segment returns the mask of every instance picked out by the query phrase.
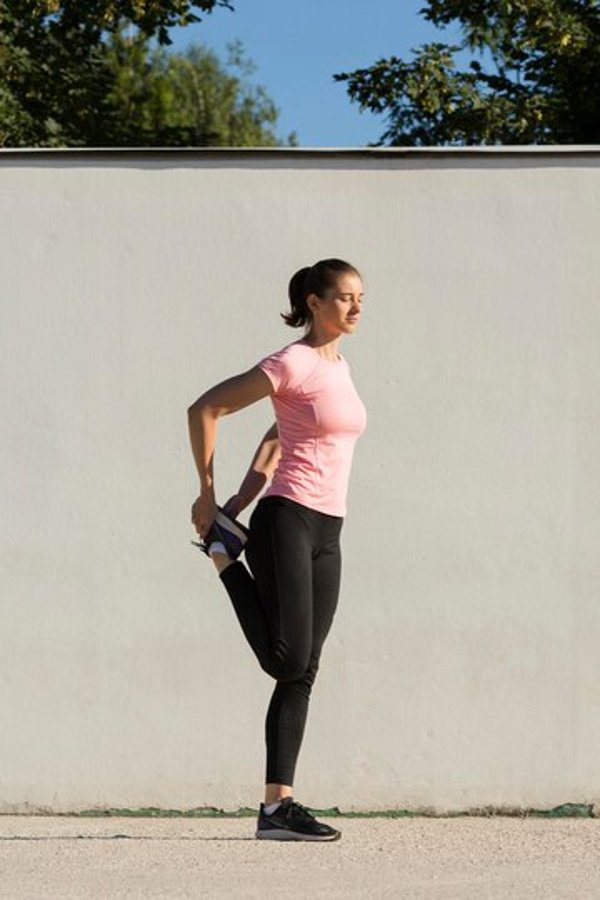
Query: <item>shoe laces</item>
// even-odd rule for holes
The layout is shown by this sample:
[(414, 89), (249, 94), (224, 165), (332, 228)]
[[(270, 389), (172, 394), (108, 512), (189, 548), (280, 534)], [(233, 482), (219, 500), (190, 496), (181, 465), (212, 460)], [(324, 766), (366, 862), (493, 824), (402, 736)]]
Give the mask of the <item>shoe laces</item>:
[(302, 818), (307, 819), (314, 821), (314, 817), (309, 811), (306, 807), (297, 801), (292, 801), (289, 805), (289, 811), (291, 816), (302, 819)]

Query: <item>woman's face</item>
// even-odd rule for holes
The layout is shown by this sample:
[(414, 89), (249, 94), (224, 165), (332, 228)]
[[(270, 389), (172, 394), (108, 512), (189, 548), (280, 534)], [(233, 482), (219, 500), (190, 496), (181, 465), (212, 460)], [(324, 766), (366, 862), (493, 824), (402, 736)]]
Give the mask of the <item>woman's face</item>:
[(364, 290), (361, 278), (354, 273), (347, 272), (338, 276), (335, 288), (329, 288), (324, 299), (312, 293), (307, 301), (313, 313), (313, 322), (332, 336), (354, 332), (361, 315)]

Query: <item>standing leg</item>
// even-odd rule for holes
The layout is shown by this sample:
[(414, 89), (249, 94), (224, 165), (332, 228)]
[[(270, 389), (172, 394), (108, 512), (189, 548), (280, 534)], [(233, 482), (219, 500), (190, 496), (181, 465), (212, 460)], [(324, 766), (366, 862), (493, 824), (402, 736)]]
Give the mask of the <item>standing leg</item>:
[(311, 691), (319, 665), (322, 647), (331, 626), (338, 601), (341, 575), (341, 552), (339, 544), (339, 534), (341, 523), (340, 517), (319, 517), (313, 519), (313, 529), (320, 544), (314, 552), (312, 563), (312, 641), (309, 663), (304, 673), (295, 680), (278, 681), (272, 695), (265, 723), (265, 737), (267, 748), (266, 777), (266, 802), (270, 803), (290, 793), (294, 778), (296, 764), (304, 733)]

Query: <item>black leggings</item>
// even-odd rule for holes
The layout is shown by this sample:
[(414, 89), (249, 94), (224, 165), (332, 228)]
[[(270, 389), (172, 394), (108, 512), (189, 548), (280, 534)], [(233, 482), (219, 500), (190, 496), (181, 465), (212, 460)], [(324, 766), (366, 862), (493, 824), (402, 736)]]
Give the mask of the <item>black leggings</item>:
[(263, 670), (277, 680), (265, 720), (266, 760), (266, 783), (293, 784), (296, 763), (304, 732), (310, 694), (318, 667), (322, 646), (330, 628), (338, 601), (341, 571), (341, 554), (339, 538), (344, 519), (315, 510), (286, 497), (271, 495), (260, 498), (249, 520), (249, 537), (244, 551), (252, 575), (241, 561), (237, 560), (221, 571), (220, 577), (226, 588), (243, 631)]

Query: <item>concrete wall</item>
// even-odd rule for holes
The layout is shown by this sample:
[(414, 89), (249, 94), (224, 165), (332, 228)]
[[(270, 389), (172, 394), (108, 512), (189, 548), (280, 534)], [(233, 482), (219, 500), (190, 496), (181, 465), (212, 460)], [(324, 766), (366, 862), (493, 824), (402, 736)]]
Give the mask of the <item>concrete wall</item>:
[[(296, 775), (295, 796), (307, 805), (351, 810), (431, 807), (438, 811), (488, 805), (541, 808), (600, 799), (600, 403), (599, 304), (600, 150), (542, 147), (423, 151), (1, 152), (0, 161), (2, 531), (1, 535), (0, 812), (257, 806), (264, 781), (264, 717), (274, 682), (257, 665), (214, 567), (194, 546), (190, 512), (198, 484), (187, 433), (187, 408), (204, 390), (302, 335), (283, 324), (288, 279), (297, 268), (328, 256), (347, 258), (363, 272), (366, 294), (361, 325), (340, 344), (368, 413), (369, 425), (356, 446), (342, 539), (343, 571), (339, 607), (322, 655)], [(215, 469), (218, 502), (234, 493), (273, 414), (266, 400), (220, 421)]]

